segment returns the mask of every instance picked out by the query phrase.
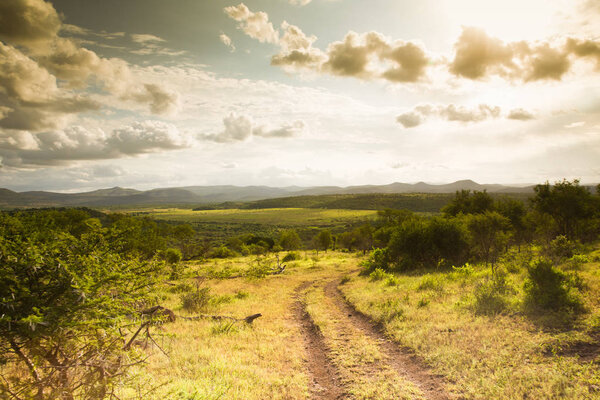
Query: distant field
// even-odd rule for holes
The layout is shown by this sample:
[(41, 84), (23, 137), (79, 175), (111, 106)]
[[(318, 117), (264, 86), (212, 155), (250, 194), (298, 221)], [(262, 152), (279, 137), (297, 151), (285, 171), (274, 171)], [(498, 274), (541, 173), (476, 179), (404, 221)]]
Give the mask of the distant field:
[(247, 210), (235, 209), (196, 211), (182, 209), (158, 209), (142, 213), (157, 219), (193, 223), (209, 222), (214, 223), (256, 224), (276, 226), (328, 226), (355, 222), (375, 217), (377, 212), (370, 210), (315, 209), (293, 208), (279, 208), (277, 209), (265, 209)]
[(309, 241), (319, 229), (329, 229), (334, 233), (339, 233), (376, 217), (377, 212), (373, 210), (314, 209), (296, 208), (254, 209), (235, 209), (194, 211), (187, 209), (169, 208), (171, 209), (154, 209), (126, 210), (125, 212), (136, 215), (141, 215), (160, 220), (190, 223), (208, 239), (215, 242), (223, 242), (231, 236), (241, 235), (250, 233), (275, 237), (281, 229), (296, 229), (303, 240)]

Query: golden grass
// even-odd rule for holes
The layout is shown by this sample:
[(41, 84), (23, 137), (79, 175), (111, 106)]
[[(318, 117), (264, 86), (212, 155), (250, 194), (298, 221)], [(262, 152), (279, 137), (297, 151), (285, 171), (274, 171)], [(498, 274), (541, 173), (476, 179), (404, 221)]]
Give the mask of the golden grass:
[[(480, 266), (473, 276), (461, 277), (456, 274), (435, 273), (428, 276), (398, 276), (398, 286), (388, 286), (383, 281), (374, 282), (364, 277), (356, 277), (343, 286), (344, 295), (364, 313), (384, 323), (388, 334), (400, 343), (413, 349), (438, 373), (446, 375), (451, 382), (451, 391), (460, 396), (471, 399), (600, 399), (600, 373), (598, 365), (580, 360), (577, 355), (562, 351), (578, 341), (593, 342), (589, 335), (599, 309), (600, 277), (598, 273), (598, 263), (589, 263), (581, 268), (581, 274), (587, 287), (584, 296), (589, 313), (578, 320), (573, 327), (550, 330), (540, 323), (543, 319), (533, 319), (521, 313), (519, 299), (523, 298), (522, 287), (525, 273), (523, 269), (509, 277), (516, 292), (511, 298), (512, 307), (507, 313), (493, 317), (475, 315), (472, 308), (474, 287), (490, 271)], [(431, 284), (432, 280), (441, 284), (439, 288)], [(400, 315), (393, 318), (389, 315)]]

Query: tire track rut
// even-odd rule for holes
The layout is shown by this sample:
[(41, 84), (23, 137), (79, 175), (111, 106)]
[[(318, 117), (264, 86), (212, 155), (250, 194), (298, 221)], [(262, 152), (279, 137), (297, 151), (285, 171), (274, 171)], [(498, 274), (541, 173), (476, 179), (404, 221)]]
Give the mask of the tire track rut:
[(328, 356), (328, 349), (319, 330), (306, 310), (305, 304), (301, 298), (301, 293), (310, 286), (313, 282), (307, 281), (296, 288), (295, 293), (296, 300), (293, 304), (293, 311), (297, 322), (298, 322), (306, 351), (307, 357), (307, 365), (310, 376), (310, 386), (311, 398), (317, 400), (339, 400), (347, 398), (345, 391), (340, 381), (339, 372), (336, 367), (330, 360)]
[(430, 400), (449, 400), (451, 398), (444, 389), (444, 381), (443, 377), (433, 374), (427, 366), (409, 349), (401, 347), (399, 344), (393, 342), (385, 335), (381, 326), (375, 323), (367, 316), (356, 310), (352, 305), (347, 302), (338, 288), (339, 280), (334, 280), (325, 285), (324, 290), (325, 296), (329, 297), (338, 309), (338, 311), (344, 315), (347, 322), (360, 330), (367, 336), (373, 339), (377, 342), (381, 352), (386, 356), (388, 364), (393, 367), (398, 374), (410, 381), (422, 391), (424, 396)]

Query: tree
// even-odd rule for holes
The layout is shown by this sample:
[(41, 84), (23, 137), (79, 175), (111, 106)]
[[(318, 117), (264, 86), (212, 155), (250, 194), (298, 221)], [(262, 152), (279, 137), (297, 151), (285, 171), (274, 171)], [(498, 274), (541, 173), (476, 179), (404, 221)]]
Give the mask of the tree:
[(326, 252), (332, 244), (332, 236), (330, 231), (328, 230), (321, 230), (313, 239), (313, 243), (315, 248), (317, 251), (322, 250)]
[(585, 221), (599, 214), (598, 200), (590, 192), (588, 188), (579, 185), (579, 180), (575, 180), (571, 182), (564, 180), (555, 183), (552, 187), (547, 181), (545, 184), (538, 185), (534, 187), (535, 195), (531, 201), (533, 206), (536, 211), (546, 214), (552, 217), (557, 225), (557, 235), (564, 235), (571, 239), (582, 238), (585, 233)]
[(486, 190), (482, 191), (474, 191), (472, 194), (470, 190), (463, 190), (457, 191), (453, 200), (440, 210), (447, 216), (456, 216), (459, 214), (480, 214), (493, 209), (493, 200)]
[(505, 248), (508, 237), (507, 232), (510, 228), (510, 222), (508, 219), (497, 212), (491, 212), (489, 211), (483, 214), (478, 214), (470, 215), (467, 220), (467, 226), (471, 237), (472, 247), (479, 257), (484, 260), (486, 264), (491, 263), (493, 273), (495, 262), (498, 257)]
[(67, 232), (55, 231), (52, 238), (45, 232), (36, 233), (36, 228), (4, 216), (0, 221), (0, 280), (2, 287), (0, 306), (0, 363), (10, 362), (27, 373), (17, 377), (5, 375), (0, 384), (0, 390), (6, 393), (20, 393), (14, 398), (49, 399), (103, 399), (108, 395), (126, 369), (131, 365), (141, 361), (126, 345), (126, 339), (131, 336), (132, 316), (138, 315), (139, 305), (151, 302), (155, 286), (165, 271), (162, 263), (152, 260), (141, 261), (129, 254), (115, 251), (115, 242), (121, 243), (118, 231), (104, 229), (96, 218), (86, 220), (86, 232), (76, 237)]
[(279, 244), (284, 250), (289, 251), (298, 249), (302, 246), (302, 242), (297, 232), (292, 229), (288, 229), (290, 230), (285, 230), (280, 233), (279, 240)]
[(498, 212), (509, 220), (513, 233), (512, 237), (513, 241), (518, 247), (520, 251), (520, 245), (528, 239), (528, 231), (525, 219), (527, 212), (525, 208), (525, 204), (521, 201), (505, 197), (496, 202), (495, 207)]

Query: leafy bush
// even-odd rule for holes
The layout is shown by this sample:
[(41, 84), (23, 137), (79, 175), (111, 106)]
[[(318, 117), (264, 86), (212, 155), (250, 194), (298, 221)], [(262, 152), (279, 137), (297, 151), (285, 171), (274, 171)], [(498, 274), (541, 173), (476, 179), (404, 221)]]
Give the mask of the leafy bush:
[(383, 249), (377, 249), (373, 250), (370, 256), (367, 260), (363, 261), (361, 265), (363, 267), (361, 271), (360, 275), (368, 275), (377, 269), (387, 270), (389, 266), (388, 261), (388, 252), (387, 248)]
[(528, 268), (528, 278), (524, 286), (526, 296), (525, 301), (525, 305), (531, 309), (540, 309), (554, 311), (582, 311), (583, 307), (581, 301), (577, 295), (573, 280), (568, 277), (564, 272), (554, 267), (550, 261), (544, 259), (540, 259), (532, 263)]
[(386, 279), (388, 276), (388, 275), (384, 270), (380, 268), (376, 268), (369, 276), (370, 280), (373, 281), (378, 281)]
[(179, 263), (182, 259), (182, 254), (180, 250), (175, 248), (169, 248), (163, 252), (162, 257), (166, 262), (170, 264), (174, 264)]
[(418, 291), (429, 290), (439, 291), (443, 290), (443, 283), (439, 277), (437, 277), (430, 275), (425, 275), (422, 279), (417, 288)]
[(474, 294), (475, 298), (474, 309), (476, 314), (491, 315), (499, 314), (507, 309), (509, 303), (507, 297), (508, 292), (512, 289), (508, 284), (503, 274), (499, 274), (493, 278), (478, 284), (475, 288)]
[(550, 242), (549, 246), (546, 250), (546, 253), (556, 265), (561, 262), (573, 256), (576, 248), (576, 244), (565, 236), (564, 235), (560, 235)]
[(571, 268), (576, 269), (580, 267), (584, 264), (590, 262), (590, 260), (588, 256), (580, 254), (576, 254), (567, 260), (567, 265)]
[(185, 293), (180, 296), (181, 300), (182, 306), (185, 310), (194, 312), (205, 311), (208, 307), (212, 298), (209, 287), (204, 287), (202, 288), (198, 287), (197, 289), (191, 292)]
[(236, 257), (238, 254), (225, 246), (220, 246), (220, 247), (212, 249), (208, 254), (208, 258), (218, 258), (220, 259)]
[(289, 252), (283, 257), (282, 262), (287, 262), (299, 260), (301, 259), (301, 255), (299, 253), (295, 252)]
[(399, 283), (399, 281), (397, 277), (391, 274), (388, 274), (388, 276), (385, 281), (386, 286), (397, 286)]

